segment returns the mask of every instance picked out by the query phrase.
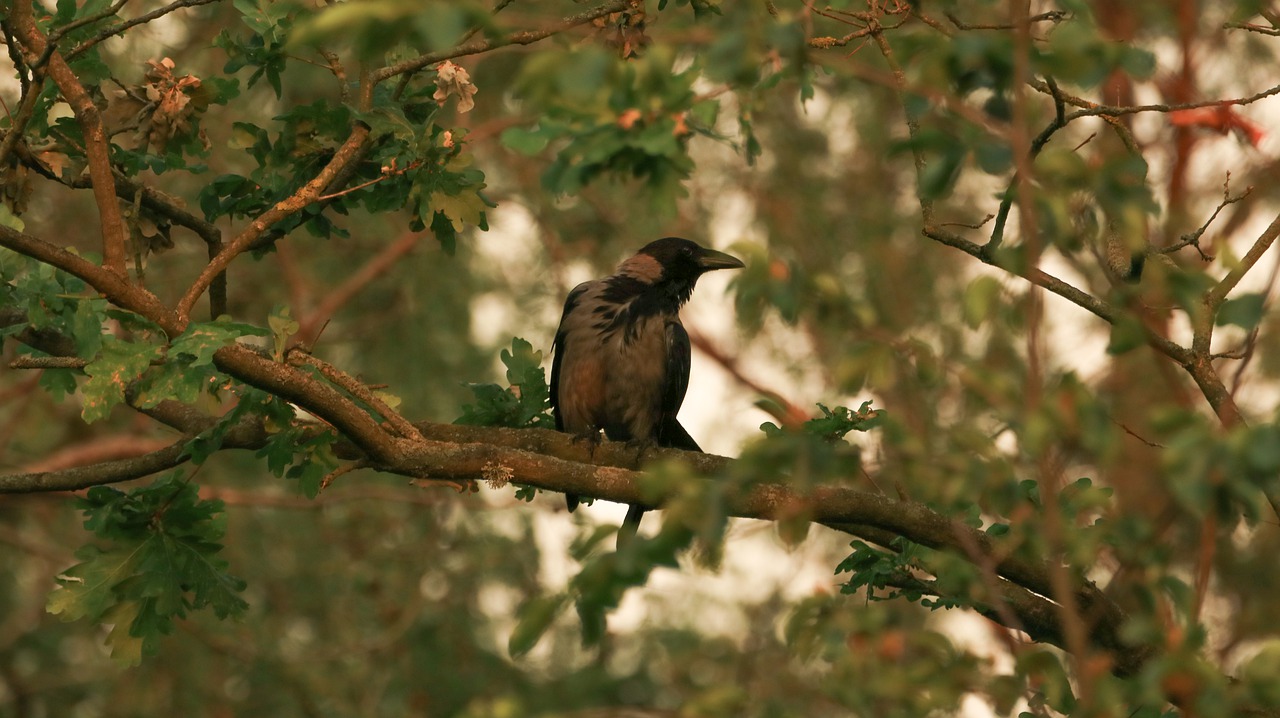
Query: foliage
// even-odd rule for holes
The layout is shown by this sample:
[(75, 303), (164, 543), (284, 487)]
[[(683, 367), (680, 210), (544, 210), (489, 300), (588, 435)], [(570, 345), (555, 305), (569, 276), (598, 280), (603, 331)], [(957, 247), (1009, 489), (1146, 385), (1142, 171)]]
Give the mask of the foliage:
[(477, 403), (464, 405), (463, 414), (455, 423), (482, 426), (504, 426), (516, 428), (554, 428), (554, 421), (550, 414), (550, 395), (545, 371), (542, 367), (544, 353), (534, 350), (528, 341), (515, 336), (509, 349), (502, 349), (500, 357), (506, 368), (507, 387), (494, 384), (469, 384)]
[[(0, 714), (553, 715), (628, 707), (687, 715), (960, 715), (977, 700), (1001, 716), (1277, 715), (1275, 515), (1280, 508), (1280, 324), (1274, 303), (1274, 169), (1264, 150), (1279, 18), (1255, 2), (1203, 4), (915, 2), (490, 2), (201, 0), (134, 9), (129, 3), (13, 0), (0, 18), (12, 80), (0, 92), (0, 489)], [(686, 317), (699, 352), (683, 420), (699, 442), (736, 455), (645, 463), (642, 474), (539, 432), (502, 432), (503, 442), (454, 443), (433, 416), (476, 427), (553, 428), (543, 352), (567, 290), (652, 238), (674, 233), (726, 247), (745, 260), (723, 301), (705, 279)], [(554, 461), (586, 455), (598, 484), (583, 499), (639, 497), (661, 507), (621, 549), (602, 502), (564, 519)], [(508, 474), (515, 494), (455, 495), (425, 488)], [(506, 381), (484, 384), (497, 350)], [(732, 388), (716, 395), (715, 363)]]
[(221, 618), (242, 614), (248, 606), (239, 594), (246, 588), (243, 581), (227, 573), (228, 563), (219, 556), (225, 525), (222, 502), (200, 500), (195, 486), (175, 472), (147, 486), (126, 493), (109, 487), (93, 487), (78, 504), (85, 514), (85, 527), (110, 545), (105, 549), (89, 544), (76, 553), (81, 562), (66, 570), (59, 578), (59, 587), (49, 596), (48, 611), (69, 621), (85, 618), (114, 625), (107, 639), (113, 658), (125, 664), (137, 664), (145, 654), (157, 653), (159, 637), (172, 632), (174, 619), (186, 617), (188, 610), (210, 607)]

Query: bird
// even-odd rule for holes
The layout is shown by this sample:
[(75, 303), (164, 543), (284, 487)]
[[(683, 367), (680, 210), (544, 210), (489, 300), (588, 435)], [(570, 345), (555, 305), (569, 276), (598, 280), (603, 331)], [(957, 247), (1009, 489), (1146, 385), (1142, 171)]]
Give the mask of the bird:
[[(701, 452), (700, 447), (676, 417), (688, 388), (691, 366), (690, 339), (680, 320), (679, 310), (690, 299), (698, 279), (708, 271), (745, 267), (741, 260), (680, 237), (665, 237), (649, 243), (619, 265), (613, 275), (581, 283), (568, 294), (553, 344), (550, 396), (556, 429), (598, 442), (601, 430), (609, 440)], [(619, 548), (636, 533), (645, 508), (632, 504), (619, 531)], [(566, 494), (568, 509), (572, 512), (580, 502), (576, 495)]]

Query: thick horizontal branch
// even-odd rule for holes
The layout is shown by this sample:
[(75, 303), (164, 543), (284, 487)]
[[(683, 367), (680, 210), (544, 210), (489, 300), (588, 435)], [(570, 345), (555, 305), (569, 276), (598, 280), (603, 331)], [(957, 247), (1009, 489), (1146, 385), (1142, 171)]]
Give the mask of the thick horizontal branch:
[(186, 438), (160, 450), (132, 458), (101, 462), (79, 467), (40, 472), (0, 475), (0, 492), (5, 494), (79, 490), (95, 486), (121, 482), (153, 474), (173, 468), (186, 461)]

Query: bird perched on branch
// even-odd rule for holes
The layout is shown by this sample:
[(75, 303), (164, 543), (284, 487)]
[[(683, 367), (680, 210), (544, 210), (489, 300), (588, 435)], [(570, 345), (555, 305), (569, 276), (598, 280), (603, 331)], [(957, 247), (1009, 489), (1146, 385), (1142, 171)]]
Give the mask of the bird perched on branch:
[[(690, 340), (679, 319), (679, 310), (689, 299), (700, 276), (708, 271), (745, 267), (741, 260), (681, 238), (669, 237), (651, 242), (619, 265), (614, 275), (582, 283), (569, 293), (553, 344), (554, 354), (550, 384), (551, 402), (558, 430), (597, 440), (601, 429), (610, 440), (702, 451), (676, 418), (688, 387), (691, 363)], [(645, 509), (632, 504), (619, 533), (620, 545), (635, 533)], [(578, 496), (565, 495), (570, 512), (578, 506)]]

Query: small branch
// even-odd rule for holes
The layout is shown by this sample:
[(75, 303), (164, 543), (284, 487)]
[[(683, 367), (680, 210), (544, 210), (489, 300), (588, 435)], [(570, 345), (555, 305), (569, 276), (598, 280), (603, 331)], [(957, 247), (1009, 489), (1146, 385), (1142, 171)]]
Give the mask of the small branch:
[(49, 42), (56, 44), (66, 35), (75, 30), (113, 16), (126, 4), (129, 0), (117, 0), (112, 5), (102, 11), (73, 21), (63, 26), (57, 28), (48, 35)]
[[(14, 151), (24, 134), (27, 125), (33, 117), (36, 103), (41, 93), (44, 82), (44, 74), (36, 73), (31, 81), (27, 80), (24, 74), (18, 72), (22, 80), (23, 92), (17, 112), (10, 117), (10, 126), (0, 142), (0, 166), (5, 166), (8, 158)], [(22, 57), (15, 43), (9, 45), (11, 57)], [(9, 24), (5, 23), (6, 29)]]
[(1021, 25), (1007, 23), (1001, 24), (971, 24), (963, 22), (952, 12), (945, 13), (945, 17), (958, 29), (963, 31), (984, 30), (1012, 30), (1043, 22), (1051, 22), (1056, 24), (1071, 17), (1071, 13), (1066, 11), (1048, 11), (1025, 19)]
[(347, 73), (337, 53), (327, 50), (322, 49), (317, 52), (325, 59), (327, 66), (337, 81), (338, 85), (340, 102), (345, 105), (350, 103), (350, 92), (347, 83)]
[(970, 229), (980, 229), (997, 216), (989, 213), (981, 220), (975, 223), (949, 222), (943, 222), (938, 226), (947, 227), (958, 227)]
[(101, 224), (103, 267), (127, 281), (126, 258), (125, 248), (127, 232), (116, 196), (107, 139), (98, 108), (66, 61), (38, 29), (32, 15), (31, 0), (14, 0), (9, 19), (18, 38), (34, 55), (48, 54), (48, 73), (72, 109), (82, 130), (90, 173), (94, 179), (94, 196)]
[[(392, 436), (364, 409), (334, 387), (293, 366), (277, 362), (258, 350), (239, 344), (230, 344), (219, 349), (214, 355), (214, 364), (221, 371), (245, 383), (273, 394), (300, 407), (327, 422), (354, 444), (377, 466), (395, 465), (401, 453), (400, 445), (403, 441)], [(411, 477), (419, 474), (407, 472)]]
[(359, 160), (365, 152), (370, 132), (369, 126), (357, 124), (343, 145), (339, 147), (330, 161), (319, 173), (291, 196), (279, 202), (271, 209), (260, 215), (211, 260), (180, 300), (176, 308), (183, 325), (189, 319), (193, 306), (218, 275), (224, 272), (231, 262), (246, 250), (274, 224), (296, 213), (316, 201), (327, 188), (350, 166)]
[(75, 491), (95, 486), (123, 482), (143, 477), (176, 467), (187, 460), (186, 445), (189, 441), (185, 438), (165, 448), (133, 458), (108, 461), (72, 468), (49, 471), (0, 475), (0, 494), (64, 491)]
[[(926, 166), (926, 159), (916, 139), (920, 130), (919, 119), (906, 100), (906, 92), (907, 82), (906, 75), (882, 31), (877, 27), (872, 36), (890, 68), (893, 80), (893, 88), (900, 108), (903, 112), (911, 144), (913, 160), (918, 181), (923, 174)], [(920, 195), (918, 188), (917, 195), (921, 209), (923, 222), (927, 225), (933, 222), (933, 202)]]
[(635, 0), (611, 0), (601, 5), (573, 16), (564, 18), (560, 24), (539, 30), (517, 32), (498, 38), (470, 41), (443, 51), (425, 54), (375, 71), (370, 74), (371, 85), (375, 85), (400, 74), (413, 72), (448, 59), (487, 52), (494, 49), (511, 45), (528, 45), (604, 16), (625, 10), (633, 4)]
[(182, 331), (177, 325), (175, 316), (157, 297), (145, 289), (131, 283), (123, 276), (86, 260), (80, 255), (0, 224), (0, 245), (76, 276), (118, 306), (136, 312), (160, 325), (171, 336), (177, 336)]
[(1242, 29), (1247, 31), (1270, 36), (1280, 36), (1280, 28), (1272, 27), (1267, 27), (1251, 23), (1237, 22), (1225, 22), (1222, 29)]
[[(1050, 91), (1054, 101), (1055, 117), (1030, 143), (1027, 164), (1034, 160), (1055, 133), (1066, 125), (1064, 99), (1053, 77), (1046, 77), (1045, 83)], [(1003, 240), (1006, 223), (1015, 195), (1014, 189), (1021, 184), (1021, 173), (1015, 172), (1005, 192), (1000, 204), (991, 236), (983, 251), (989, 254), (994, 253), (1000, 247)]]
[[(1118, 320), (1117, 311), (1109, 304), (1041, 270), (1033, 268), (1017, 270), (1001, 265), (994, 259), (987, 257), (983, 247), (939, 226), (926, 225), (922, 231), (924, 235), (936, 241), (959, 250), (986, 264), (999, 268), (1023, 278), (1077, 305), (1111, 324)], [(1190, 351), (1160, 335), (1148, 331), (1147, 338), (1148, 344), (1182, 366), (1190, 360)]]
[(1193, 246), (1204, 262), (1212, 261), (1213, 257), (1205, 253), (1199, 243), (1200, 239), (1224, 208), (1228, 205), (1239, 202), (1249, 196), (1253, 190), (1252, 186), (1247, 187), (1240, 195), (1232, 197), (1229, 192), (1230, 173), (1228, 172), (1223, 185), (1223, 198), (1211, 215), (1198, 229), (1193, 232), (1182, 235), (1177, 243), (1156, 251), (1162, 254), (1169, 254), (1177, 251), (1187, 246)]
[(402, 168), (388, 167), (384, 167), (381, 175), (372, 179), (354, 186), (335, 192), (318, 196), (315, 201), (323, 202), (333, 200), (360, 190), (384, 181), (389, 178), (401, 175), (419, 168), (421, 164), (420, 162), (413, 162)]
[(287, 353), (287, 359), (294, 366), (308, 365), (314, 367), (327, 379), (343, 389), (379, 413), (395, 431), (399, 436), (410, 439), (422, 439), (416, 428), (381, 400), (367, 387), (353, 377), (300, 349), (295, 347)]
[[(210, 4), (220, 0), (177, 0), (177, 1), (132, 19), (118, 23), (107, 28), (90, 38), (80, 43), (67, 53), (67, 59), (73, 59), (103, 41), (126, 31), (133, 27), (147, 23), (183, 8)], [(126, 0), (121, 0), (118, 4), (122, 6)], [(115, 14), (114, 10), (109, 14)]]
[(367, 464), (363, 462), (357, 461), (338, 467), (325, 476), (322, 480), (320, 486), (320, 491), (324, 491), (338, 478), (346, 474), (361, 468), (366, 468)]
[(300, 327), (297, 333), (298, 341), (304, 346), (310, 347), (314, 345), (321, 330), (339, 310), (368, 285), (395, 266), (399, 259), (408, 254), (417, 244), (422, 237), (421, 233), (406, 233), (396, 241), (386, 246), (335, 289), (326, 295), (317, 307), (300, 320)]
[(1215, 314), (1217, 310), (1225, 300), (1227, 295), (1256, 264), (1280, 235), (1280, 216), (1279, 214), (1257, 240), (1235, 267), (1225, 276), (1206, 294), (1204, 302), (1210, 314)]
[(1066, 117), (1068, 122), (1087, 116), (1103, 116), (1114, 117), (1149, 112), (1167, 113), (1171, 111), (1194, 109), (1209, 107), (1218, 107), (1226, 105), (1248, 105), (1263, 99), (1280, 94), (1280, 84), (1273, 87), (1245, 97), (1231, 99), (1169, 104), (1153, 104), (1129, 106), (1115, 106), (1097, 105), (1084, 100), (1084, 106)]
[(88, 365), (89, 360), (75, 357), (51, 356), (47, 357), (29, 356), (19, 356), (12, 360), (8, 366), (12, 369), (81, 369)]

